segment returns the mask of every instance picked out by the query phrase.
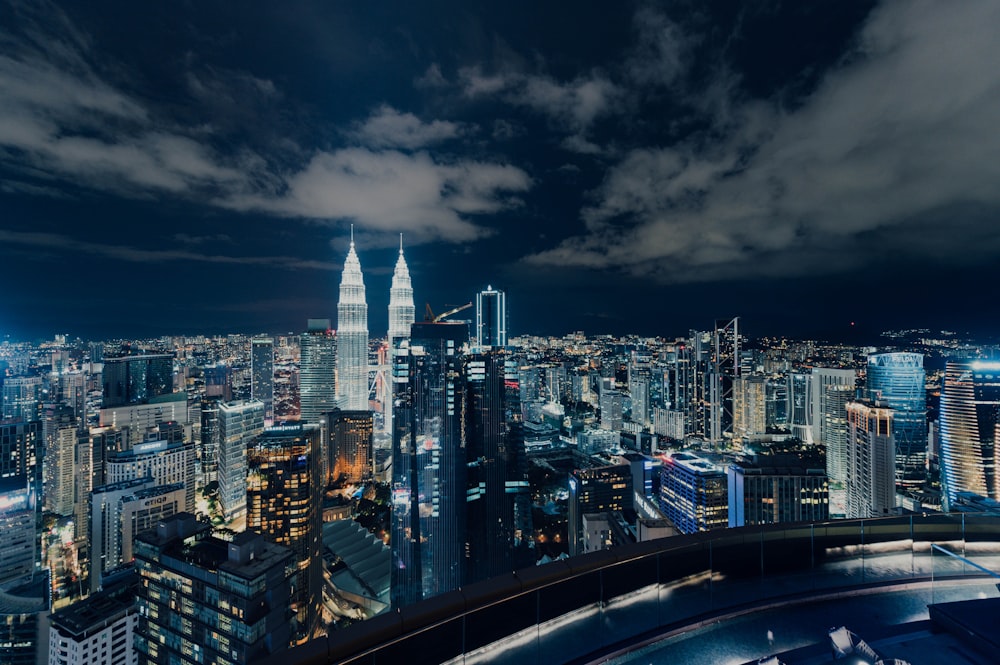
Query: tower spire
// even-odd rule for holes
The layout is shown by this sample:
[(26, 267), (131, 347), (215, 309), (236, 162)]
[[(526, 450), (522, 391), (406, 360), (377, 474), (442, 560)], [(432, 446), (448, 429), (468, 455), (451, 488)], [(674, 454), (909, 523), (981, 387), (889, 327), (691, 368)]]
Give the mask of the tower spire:
[(354, 225), (350, 223), (350, 244), (352, 248), (354, 245)]
[(404, 234), (400, 233), (400, 248), (399, 250), (401, 257), (403, 253), (403, 235)]

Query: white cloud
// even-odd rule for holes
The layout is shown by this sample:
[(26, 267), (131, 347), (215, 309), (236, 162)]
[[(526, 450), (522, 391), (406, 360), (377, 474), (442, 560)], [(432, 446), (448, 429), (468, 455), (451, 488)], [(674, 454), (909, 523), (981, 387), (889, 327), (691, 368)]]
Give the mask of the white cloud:
[(981, 260), (1000, 247), (1000, 187), (1000, 133), (995, 130), (1000, 112), (1000, 72), (991, 59), (1000, 25), (1000, 5), (988, 0), (961, 3), (891, 2), (873, 10), (854, 48), (799, 107), (788, 111), (757, 103), (732, 103), (721, 125), (730, 132), (721, 140), (705, 142), (704, 137), (673, 147), (633, 149), (609, 173), (583, 217), (588, 232), (526, 259), (533, 263), (621, 269), (670, 281), (706, 280), (751, 275), (791, 275), (848, 270), (864, 262), (899, 258), (885, 253), (889, 246), (911, 258)]
[(382, 105), (372, 113), (370, 117), (355, 130), (354, 135), (362, 144), (376, 148), (392, 148), (415, 149), (459, 137), (465, 132), (461, 124), (436, 119), (426, 124), (411, 113), (403, 113), (387, 105)]
[(409, 154), (391, 150), (377, 152), (359, 147), (317, 154), (304, 169), (287, 179), (287, 190), (282, 197), (237, 196), (219, 203), (237, 209), (258, 209), (278, 214), (321, 220), (352, 220), (373, 231), (403, 231), (419, 240), (440, 239), (452, 242), (467, 241), (488, 234), (487, 230), (474, 224), (469, 216), (494, 212), (521, 203), (509, 195), (530, 189), (531, 179), (524, 171), (509, 165), (469, 161), (441, 163), (425, 152)]

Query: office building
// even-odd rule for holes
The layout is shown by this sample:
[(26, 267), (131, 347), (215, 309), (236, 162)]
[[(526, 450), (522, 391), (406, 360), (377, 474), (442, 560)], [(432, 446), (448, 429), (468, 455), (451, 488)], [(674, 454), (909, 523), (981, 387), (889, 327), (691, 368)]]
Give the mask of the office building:
[(846, 517), (850, 519), (888, 516), (895, 512), (894, 438), (892, 429), (893, 411), (864, 400), (847, 403), (846, 411), (848, 420), (846, 486)]
[(143, 441), (146, 432), (165, 422), (176, 422), (188, 426), (192, 425), (187, 392), (177, 392), (156, 396), (141, 404), (130, 404), (101, 408), (99, 418), (99, 426), (116, 428), (124, 432), (123, 444), (125, 448)]
[(686, 534), (728, 527), (728, 496), (726, 471), (709, 461), (689, 452), (679, 452), (665, 458), (661, 470), (660, 493), (660, 510), (680, 532)]
[(506, 384), (506, 377), (514, 372), (506, 353), (494, 350), (468, 355), (465, 359), (467, 399), (466, 408), (466, 457), (469, 461), (466, 481), (468, 561), (467, 582), (488, 579), (517, 568), (517, 550), (523, 536), (519, 531), (516, 517), (518, 499), (529, 491), (521, 430), (514, 417), (520, 410), (517, 403), (512, 404), (508, 401), (519, 392)]
[(105, 409), (122, 406), (147, 403), (154, 398), (173, 393), (173, 356), (169, 354), (145, 354), (111, 358), (105, 358), (102, 373), (103, 393), (101, 406)]
[(47, 665), (136, 665), (137, 655), (134, 646), (134, 635), (138, 620), (138, 607), (136, 600), (140, 587), (138, 576), (130, 572), (118, 578), (103, 590), (54, 613), (50, 616)]
[(632, 472), (629, 463), (596, 468), (574, 470), (569, 477), (568, 520), (569, 554), (572, 556), (583, 552), (585, 540), (583, 515), (593, 513), (618, 512), (633, 508)]
[(292, 606), (296, 616), (294, 631), (299, 638), (314, 634), (318, 622), (322, 592), (321, 529), (322, 523), (321, 503), (324, 484), (320, 476), (320, 425), (308, 423), (267, 428), (256, 438), (247, 451), (247, 530), (261, 534), (268, 540), (288, 547), (292, 552), (296, 573), (292, 581)]
[(247, 474), (246, 457), (247, 448), (253, 440), (264, 431), (264, 403), (259, 401), (223, 403), (219, 405), (219, 441), (217, 471), (219, 487), (219, 501), (224, 519), (228, 521), (244, 515), (246, 510), (246, 478)]
[(733, 438), (742, 442), (748, 442), (756, 440), (766, 433), (767, 428), (766, 419), (766, 378), (761, 375), (740, 376), (734, 381), (733, 392)]
[(40, 527), (43, 503), (43, 446), (42, 423), (38, 421), (0, 423), (0, 491), (11, 489), (18, 492), (26, 486), (28, 495), (27, 500), (35, 515), (35, 524)]
[(40, 413), (42, 378), (37, 376), (14, 376), (4, 378), (2, 389), (2, 419), (7, 420), (35, 421), (39, 419)]
[(395, 405), (392, 462), (392, 607), (398, 608), (432, 596), (456, 589), (464, 582), (466, 519), (466, 476), (467, 468), (464, 408), (466, 382), (461, 348), (469, 339), (468, 326), (462, 322), (413, 323), (410, 340), (401, 339), (393, 355), (393, 392)]
[(476, 326), (475, 333), (476, 345), (480, 347), (502, 347), (507, 345), (507, 309), (505, 292), (488, 287), (476, 294)]
[(47, 510), (61, 516), (70, 516), (74, 514), (75, 480), (75, 456), (79, 433), (77, 420), (71, 407), (60, 403), (47, 411), (43, 426), (46, 443), (45, 468), (45, 490), (44, 503)]
[(972, 361), (968, 362), (949, 362), (946, 366), (940, 402), (939, 434), (940, 462), (944, 505), (947, 510), (963, 491), (996, 500), (1000, 500), (1000, 488), (997, 481), (997, 431), (1000, 420), (1000, 361)]
[(108, 484), (112, 484), (149, 477), (153, 478), (157, 486), (179, 484), (184, 487), (185, 495), (183, 510), (193, 512), (195, 508), (195, 465), (196, 449), (193, 443), (174, 442), (159, 440), (139, 444), (127, 451), (115, 453), (109, 456), (106, 467), (106, 476)]
[(205, 387), (204, 397), (208, 400), (228, 401), (232, 401), (232, 369), (229, 365), (222, 363), (203, 368)]
[[(387, 337), (388, 349), (390, 356), (389, 365), (392, 366), (391, 355), (394, 349), (398, 348), (400, 340), (409, 338), (411, 327), (415, 320), (415, 311), (412, 285), (408, 267), (403, 254), (402, 239), (401, 233), (399, 255), (395, 266), (391, 283), (389, 305), (389, 328)], [(384, 427), (387, 432), (392, 432), (392, 407), (393, 399), (391, 393), (393, 385), (390, 379), (386, 384), (390, 394), (385, 401), (384, 418)]]
[(611, 378), (602, 378), (600, 385), (600, 428), (617, 432), (621, 430), (624, 424), (623, 409), (623, 396), (615, 387), (615, 381)]
[(264, 415), (265, 423), (270, 424), (274, 418), (274, 340), (269, 338), (254, 338), (251, 342), (251, 400), (262, 402), (264, 406)]
[(792, 435), (809, 444), (815, 443), (818, 436), (815, 429), (813, 402), (815, 398), (813, 392), (815, 384), (811, 374), (801, 372), (789, 373), (787, 377), (788, 385), (788, 404), (787, 415), (789, 429)]
[(895, 443), (896, 484), (899, 488), (919, 490), (926, 479), (927, 431), (925, 373), (922, 354), (898, 352), (869, 355), (867, 366), (867, 398), (893, 410), (893, 432)]
[(826, 386), (824, 390), (824, 403), (821, 415), (822, 422), (823, 442), (826, 448), (826, 467), (829, 480), (841, 485), (846, 481), (847, 465), (847, 447), (848, 427), (846, 406), (856, 398), (856, 390), (853, 384), (834, 384)]
[(742, 459), (729, 465), (727, 469), (728, 504), (728, 526), (733, 527), (752, 525), (807, 521), (821, 522), (829, 519), (829, 491), (823, 455), (816, 452), (803, 454), (784, 453), (773, 455), (758, 455)]
[(368, 342), (368, 314), (364, 281), (360, 263), (354, 247), (353, 228), (349, 251), (344, 263), (338, 301), (337, 355), (336, 359), (337, 377), (336, 399), (338, 407), (345, 410), (361, 411), (369, 409)]
[(734, 387), (736, 379), (741, 377), (739, 317), (730, 319), (716, 320), (712, 334), (711, 342), (710, 361), (707, 370), (707, 399), (710, 411), (707, 434), (710, 441), (717, 446), (733, 435), (734, 409)]
[(4, 665), (37, 665), (48, 661), (48, 648), (47, 641), (49, 630), (48, 620), (52, 602), (52, 583), (49, 569), (41, 569), (31, 580), (16, 586), (5, 585), (0, 591), (0, 662)]
[(89, 518), (90, 575), (89, 579), (91, 592), (101, 588), (106, 574), (132, 561), (134, 540), (137, 535), (155, 527), (161, 519), (184, 511), (186, 499), (186, 487), (182, 482), (158, 485), (156, 480), (148, 476), (118, 482), (94, 488), (91, 494)]
[[(847, 402), (855, 398), (856, 371), (851, 369), (817, 367), (812, 370), (812, 422), (815, 441), (825, 446), (829, 446), (829, 439), (834, 438), (842, 431), (841, 419), (845, 417), (843, 410)], [(828, 426), (835, 431), (827, 432)]]
[(0, 540), (0, 588), (8, 587), (31, 579), (39, 556), (39, 542), (36, 525), (36, 511), (28, 481), (24, 475), (0, 477), (0, 532), (3, 536)]
[(300, 401), (300, 422), (319, 423), (321, 415), (333, 409), (336, 405), (336, 387), (335, 383), (336, 365), (336, 340), (332, 331), (329, 319), (308, 319), (307, 329), (300, 337), (300, 370), (299, 379)]
[(227, 541), (211, 535), (209, 526), (196, 521), (193, 515), (182, 513), (160, 522), (155, 530), (138, 535), (135, 548), (136, 569), (142, 579), (135, 642), (139, 665), (193, 665), (205, 663), (220, 665), (249, 664), (288, 648), (291, 634), (289, 606), (291, 550), (251, 532), (238, 533)]
[(200, 446), (198, 452), (198, 458), (200, 473), (200, 485), (204, 486), (217, 480), (218, 458), (218, 451), (220, 438), (219, 409), (220, 400), (214, 399), (206, 399), (202, 401), (201, 410)]
[(329, 462), (332, 480), (347, 483), (357, 484), (370, 480), (373, 474), (372, 455), (373, 415), (371, 411), (348, 411), (336, 409), (327, 415), (330, 457)]

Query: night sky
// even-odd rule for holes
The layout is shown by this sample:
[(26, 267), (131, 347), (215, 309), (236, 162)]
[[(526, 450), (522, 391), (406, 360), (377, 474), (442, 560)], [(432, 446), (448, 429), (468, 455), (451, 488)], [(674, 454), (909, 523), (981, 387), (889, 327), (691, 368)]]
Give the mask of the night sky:
[(620, 333), (672, 336), (710, 327), (713, 319), (741, 315), (747, 335), (844, 337), (854, 330), (923, 327), (993, 333), (1000, 261), (1000, 4), (993, 0), (949, 2), (571, 2), (174, 2), (170, 3), (0, 2), (0, 335), (33, 339), (63, 333), (86, 338), (201, 333), (302, 331), (307, 318), (336, 318), (337, 289), (352, 222), (367, 287), (371, 336), (384, 335), (391, 272), (402, 231), (419, 314), (464, 303), (487, 284), (507, 290), (512, 334)]

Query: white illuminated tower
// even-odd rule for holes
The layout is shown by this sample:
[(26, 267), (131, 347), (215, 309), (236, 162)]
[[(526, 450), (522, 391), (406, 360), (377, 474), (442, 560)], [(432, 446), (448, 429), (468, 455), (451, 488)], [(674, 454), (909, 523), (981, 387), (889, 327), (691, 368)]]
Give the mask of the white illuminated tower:
[(343, 269), (338, 305), (337, 352), (337, 405), (343, 410), (367, 410), (369, 389), (368, 378), (368, 340), (367, 307), (364, 282), (359, 259), (355, 251), (352, 226), (350, 247)]
[[(391, 356), (398, 340), (403, 339), (409, 339), (412, 325), (415, 319), (415, 310), (412, 286), (407, 264), (404, 257), (402, 242), (402, 234), (400, 234), (400, 244), (399, 255), (392, 278), (388, 311), (389, 316), (388, 349)], [(391, 431), (392, 409), (392, 397), (391, 393), (385, 401), (384, 415), (385, 431)], [(391, 392), (391, 380), (387, 381), (386, 385)], [(390, 358), (390, 368), (392, 363)]]

